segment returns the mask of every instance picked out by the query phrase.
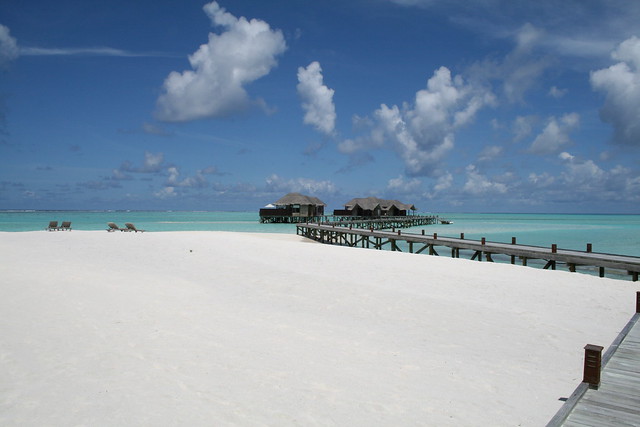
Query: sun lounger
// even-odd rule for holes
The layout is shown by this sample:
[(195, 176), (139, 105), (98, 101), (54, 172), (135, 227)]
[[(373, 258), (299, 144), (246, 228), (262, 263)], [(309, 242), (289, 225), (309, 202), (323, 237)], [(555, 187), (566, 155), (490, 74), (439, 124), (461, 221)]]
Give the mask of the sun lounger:
[(59, 230), (64, 231), (71, 231), (71, 222), (69, 221), (63, 221), (60, 227), (59, 226)]
[(51, 231), (56, 231), (59, 229), (58, 225), (58, 221), (50, 221), (48, 227), (44, 230)]
[(138, 229), (131, 223), (125, 223), (126, 228), (127, 226), (127, 231), (144, 232), (145, 230)]
[(123, 228), (119, 228), (118, 225), (112, 222), (111, 222), (107, 223), (107, 224), (109, 228), (105, 230), (109, 232), (120, 231), (127, 231), (127, 230)]

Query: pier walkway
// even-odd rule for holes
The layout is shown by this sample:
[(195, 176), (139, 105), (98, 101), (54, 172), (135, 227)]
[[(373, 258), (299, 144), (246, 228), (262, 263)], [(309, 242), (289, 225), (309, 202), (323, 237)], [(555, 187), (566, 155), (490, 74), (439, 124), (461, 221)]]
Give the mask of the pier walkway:
[(602, 367), (598, 386), (591, 386), (586, 382), (582, 382), (546, 427), (577, 427), (640, 426), (640, 321), (640, 292), (638, 292), (636, 313), (602, 357), (601, 363)]
[[(297, 224), (297, 234), (324, 243), (366, 248), (383, 249), (387, 248), (393, 251), (402, 251), (403, 246), (406, 251), (417, 254), (425, 252), (431, 255), (438, 255), (442, 247), (451, 249), (451, 257), (458, 258), (467, 251), (471, 260), (494, 262), (493, 256), (498, 254), (508, 256), (512, 265), (516, 263), (516, 259), (526, 266), (529, 259), (547, 261), (543, 268), (555, 270), (558, 264), (565, 264), (570, 272), (576, 272), (578, 267), (597, 267), (600, 278), (605, 276), (605, 269), (612, 269), (625, 272), (636, 282), (640, 271), (640, 257), (599, 253), (584, 251), (560, 249), (555, 245), (544, 247), (517, 244), (514, 237), (510, 243), (489, 242), (484, 239), (480, 240), (465, 239), (462, 233), (460, 238), (442, 237), (435, 233), (431, 235), (419, 234), (403, 233), (399, 230), (382, 231), (371, 228), (367, 229), (315, 223)], [(398, 242), (403, 242), (402, 247)]]
[(373, 229), (377, 230), (397, 228), (404, 228), (425, 225), (429, 225), (436, 224), (439, 220), (439, 216), (421, 215), (399, 216), (377, 217), (374, 219), (362, 217), (342, 216), (334, 215), (333, 219), (321, 222), (324, 225), (337, 225), (343, 227), (347, 227), (365, 229)]

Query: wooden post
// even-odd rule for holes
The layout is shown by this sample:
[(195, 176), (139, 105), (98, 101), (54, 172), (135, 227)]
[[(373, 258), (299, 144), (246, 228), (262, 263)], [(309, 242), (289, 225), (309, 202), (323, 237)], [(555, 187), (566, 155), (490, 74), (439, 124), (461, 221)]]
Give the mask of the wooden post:
[(423, 235), (425, 235), (425, 231), (423, 228), (421, 231), (422, 236)]
[(640, 291), (637, 291), (636, 296), (636, 313), (640, 313)]
[(401, 234), (401, 230), (398, 230), (397, 235), (400, 236)]
[(460, 233), (460, 239), (464, 240), (465, 238), (465, 237), (464, 233)]
[(433, 236), (434, 239), (437, 239), (437, 233), (434, 233)]
[(604, 347), (596, 345), (588, 344), (584, 347), (585, 352), (583, 381), (589, 384), (590, 388), (595, 388), (597, 389), (600, 383), (601, 373), (602, 351)]
[(482, 237), (481, 242), (482, 245), (485, 245), (486, 243), (486, 238), (484, 237)]
[(552, 244), (551, 249), (552, 253), (557, 253), (557, 244)]
[(587, 243), (586, 253), (587, 252), (589, 253), (592, 252), (592, 245), (591, 243)]
[(603, 267), (599, 267), (599, 277), (604, 278), (605, 276), (605, 268)]
[(511, 242), (514, 246), (516, 243), (516, 237), (512, 237), (512, 242)]

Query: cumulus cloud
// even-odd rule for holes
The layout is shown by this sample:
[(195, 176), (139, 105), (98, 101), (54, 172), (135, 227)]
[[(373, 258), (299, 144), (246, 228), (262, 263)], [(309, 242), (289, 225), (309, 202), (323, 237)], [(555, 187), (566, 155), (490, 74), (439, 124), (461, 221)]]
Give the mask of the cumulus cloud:
[(580, 161), (567, 152), (563, 152), (558, 156), (565, 164), (565, 170), (560, 174), (565, 183), (574, 186), (582, 191), (591, 189), (595, 190), (601, 186), (607, 178), (607, 173), (591, 160)]
[(560, 89), (555, 86), (552, 86), (549, 91), (548, 94), (550, 96), (557, 99), (564, 97), (568, 91), (567, 89)]
[(534, 140), (529, 148), (529, 152), (541, 155), (555, 153), (570, 143), (569, 133), (577, 127), (579, 123), (580, 117), (577, 113), (564, 114), (559, 120), (555, 117), (551, 117), (544, 129)]
[(285, 51), (286, 45), (282, 32), (270, 28), (269, 24), (261, 20), (242, 17), (237, 18), (219, 6), (218, 2), (214, 1), (204, 6), (204, 10), (211, 20), (213, 25), (224, 29), (221, 34), (210, 33), (208, 43), (201, 45), (197, 51), (188, 57), (192, 70), (170, 73), (163, 84), (163, 93), (158, 97), (156, 115), (160, 120), (172, 122), (188, 121), (205, 118), (226, 116), (247, 108), (250, 101), (244, 86), (268, 74), (277, 64), (276, 57)]
[(466, 181), (463, 188), (463, 191), (472, 195), (499, 194), (503, 194), (507, 192), (507, 186), (503, 183), (492, 180), (478, 170), (475, 165), (469, 165), (466, 169)]
[(598, 70), (591, 73), (590, 80), (593, 88), (606, 94), (605, 103), (600, 112), (601, 119), (614, 127), (614, 141), (621, 144), (640, 145), (640, 39), (634, 36), (621, 43), (612, 54), (612, 58), (619, 62), (605, 69)]
[(174, 187), (168, 186), (170, 187), (164, 187), (156, 192), (154, 192), (154, 196), (160, 199), (167, 199), (176, 197), (179, 194), (176, 192)]
[(276, 192), (299, 192), (312, 195), (317, 194), (335, 194), (337, 191), (336, 186), (330, 181), (319, 181), (306, 178), (286, 179), (274, 174), (266, 178), (266, 187), (267, 191)]
[(311, 125), (321, 132), (330, 136), (334, 134), (335, 129), (336, 113), (333, 101), (334, 90), (329, 88), (323, 84), (323, 79), (322, 70), (319, 63), (315, 61), (305, 67), (298, 67), (298, 81), (297, 90), (302, 102), (302, 106), (305, 111), (304, 119), (304, 123)]
[(414, 178), (407, 180), (404, 177), (400, 176), (399, 177), (390, 179), (387, 185), (387, 190), (394, 192), (403, 193), (410, 193), (415, 191), (419, 189), (423, 185), (420, 179)]
[(523, 194), (527, 193), (530, 199), (541, 201), (556, 201), (561, 203), (588, 204), (593, 207), (594, 203), (636, 203), (640, 201), (640, 176), (637, 171), (619, 165), (609, 170), (605, 170), (592, 160), (580, 158), (567, 152), (557, 154), (563, 168), (556, 175), (546, 171), (540, 174), (530, 173), (528, 179), (527, 185), (523, 187)]
[(481, 87), (465, 83), (461, 76), (452, 77), (449, 69), (441, 66), (427, 82), (427, 88), (417, 92), (412, 106), (405, 102), (402, 108), (395, 105), (390, 107), (384, 104), (374, 112), (369, 136), (344, 140), (339, 145), (340, 152), (349, 154), (364, 149), (381, 147), (389, 140), (404, 161), (408, 174), (435, 176), (438, 172), (438, 164), (454, 146), (455, 132), (460, 128), (471, 122), (480, 108), (494, 103), (495, 99), (492, 93)]
[(163, 168), (164, 154), (160, 152), (156, 154), (149, 152), (145, 152), (143, 165), (138, 167), (135, 166), (128, 161), (126, 161), (121, 165), (119, 169), (121, 172), (144, 173), (156, 173), (160, 172)]
[(194, 176), (187, 177), (180, 179), (180, 173), (178, 167), (174, 166), (169, 166), (167, 170), (168, 177), (165, 185), (171, 187), (198, 188), (205, 188), (209, 186), (209, 183), (205, 175), (223, 175), (214, 167), (209, 167), (201, 170), (197, 170)]
[(10, 29), (4, 25), (0, 24), (0, 67), (5, 67), (12, 61), (18, 57), (19, 51), (16, 39), (10, 35)]
[(485, 146), (479, 155), (478, 162), (487, 162), (491, 161), (502, 154), (504, 150), (503, 147), (497, 146)]

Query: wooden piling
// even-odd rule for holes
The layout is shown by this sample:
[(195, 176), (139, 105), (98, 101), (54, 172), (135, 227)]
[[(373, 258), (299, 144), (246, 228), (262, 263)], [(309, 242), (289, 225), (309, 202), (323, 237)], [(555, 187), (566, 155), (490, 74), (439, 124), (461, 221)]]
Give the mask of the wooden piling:
[(585, 352), (584, 361), (584, 365), (583, 382), (588, 383), (590, 388), (595, 388), (597, 389), (600, 383), (601, 375), (602, 353), (604, 347), (596, 345), (588, 344), (584, 347)]

